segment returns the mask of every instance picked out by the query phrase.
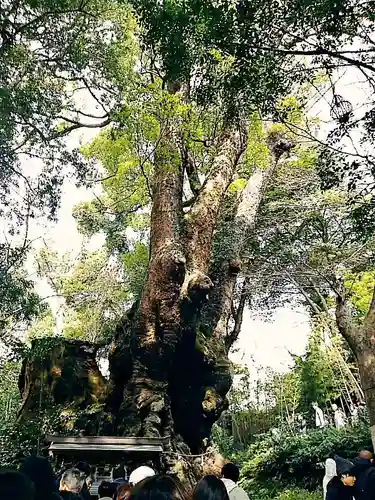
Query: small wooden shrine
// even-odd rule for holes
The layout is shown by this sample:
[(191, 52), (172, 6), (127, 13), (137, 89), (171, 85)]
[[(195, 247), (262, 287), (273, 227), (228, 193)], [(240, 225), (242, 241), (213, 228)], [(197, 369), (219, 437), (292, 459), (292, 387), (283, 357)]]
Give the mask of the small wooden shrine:
[(49, 453), (53, 457), (58, 469), (66, 468), (67, 466), (71, 466), (80, 461), (86, 462), (90, 464), (94, 472), (94, 481), (96, 482), (103, 478), (111, 478), (113, 469), (120, 464), (125, 467), (127, 473), (141, 465), (149, 465), (157, 470), (163, 470), (163, 462), (162, 457), (164, 452), (170, 448), (170, 438), (121, 437), (103, 436), (87, 436), (83, 437), (71, 436), (47, 436), (47, 441), (49, 444)]

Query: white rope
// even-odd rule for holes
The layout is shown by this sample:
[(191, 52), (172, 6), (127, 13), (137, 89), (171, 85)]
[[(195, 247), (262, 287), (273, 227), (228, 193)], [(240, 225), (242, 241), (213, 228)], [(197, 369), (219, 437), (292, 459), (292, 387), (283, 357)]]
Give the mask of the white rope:
[(175, 452), (162, 451), (161, 453), (163, 454), (176, 455), (180, 457), (185, 457), (196, 458), (203, 457), (209, 455), (211, 455), (215, 453), (215, 450), (211, 450), (213, 451), (209, 451), (201, 454), (192, 455), (194, 454), (186, 454)]

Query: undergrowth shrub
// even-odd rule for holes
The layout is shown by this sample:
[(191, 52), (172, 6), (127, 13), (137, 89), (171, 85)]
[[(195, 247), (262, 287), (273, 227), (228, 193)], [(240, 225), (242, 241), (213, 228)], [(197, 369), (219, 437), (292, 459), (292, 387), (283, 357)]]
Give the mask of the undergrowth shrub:
[(251, 492), (251, 499), (262, 500), (322, 500), (322, 491), (317, 491), (312, 492), (299, 488), (292, 488), (281, 491), (270, 490), (261, 488), (261, 489)]
[[(238, 463), (241, 468), (241, 485), (256, 498), (275, 498), (280, 492), (292, 488), (293, 494), (297, 494), (295, 488), (301, 488), (311, 491), (321, 487), (324, 470), (324, 463), (326, 459), (336, 454), (346, 458), (354, 458), (361, 449), (372, 449), (371, 437), (367, 423), (363, 422), (353, 426), (348, 426), (342, 429), (337, 429), (330, 427), (310, 431), (304, 435), (283, 435), (281, 439), (277, 440), (269, 434), (258, 436), (257, 441), (249, 446), (243, 451), (232, 450), (232, 453), (228, 453), (229, 442), (224, 440), (226, 450), (222, 450), (224, 456)], [(283, 500), (293, 500), (298, 497), (283, 497)]]

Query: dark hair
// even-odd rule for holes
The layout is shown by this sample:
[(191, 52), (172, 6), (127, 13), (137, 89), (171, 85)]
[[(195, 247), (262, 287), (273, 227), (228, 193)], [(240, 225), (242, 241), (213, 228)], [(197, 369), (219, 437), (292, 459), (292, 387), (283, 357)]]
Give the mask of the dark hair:
[(240, 475), (240, 471), (238, 466), (233, 463), (230, 462), (225, 464), (222, 468), (222, 469), (221, 473), (224, 478), (229, 479), (237, 483), (239, 479)]
[(77, 469), (84, 473), (86, 477), (90, 476), (91, 474), (91, 466), (86, 462), (81, 461), (76, 464), (73, 468)]
[(52, 495), (52, 494), (57, 492), (57, 488), (56, 479), (50, 462), (45, 457), (31, 456), (24, 459), (20, 467), (20, 472), (29, 478), (35, 486), (35, 500), (40, 500), (49, 499)]
[(0, 492), (2, 500), (12, 500), (16, 499), (29, 500), (34, 500), (34, 494), (35, 490), (33, 485), (29, 478), (19, 472), (14, 471), (10, 470), (0, 470)]
[(188, 500), (189, 496), (186, 488), (182, 484), (177, 477), (169, 475), (155, 475), (155, 476), (144, 479), (133, 488), (129, 500)]
[(223, 482), (215, 476), (211, 475), (207, 475), (201, 479), (197, 484), (194, 490), (193, 495), (193, 500), (230, 500), (225, 486)]
[(117, 500), (127, 500), (130, 496), (131, 492), (131, 488), (129, 484), (127, 483), (122, 483), (124, 484), (119, 485), (117, 489)]
[(105, 497), (114, 498), (115, 495), (117, 490), (117, 485), (116, 483), (112, 483), (108, 481), (103, 481), (99, 486), (98, 491), (99, 499)]
[(113, 479), (120, 479), (125, 478), (125, 471), (124, 466), (120, 466), (116, 468), (115, 468), (113, 472)]

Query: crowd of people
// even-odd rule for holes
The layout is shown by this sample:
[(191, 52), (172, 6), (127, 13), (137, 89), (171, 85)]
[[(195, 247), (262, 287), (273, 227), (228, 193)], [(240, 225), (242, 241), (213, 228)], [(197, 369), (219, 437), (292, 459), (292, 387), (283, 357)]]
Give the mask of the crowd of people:
[(373, 454), (367, 450), (363, 450), (353, 462), (338, 456), (326, 460), (326, 472), (323, 481), (323, 486), (324, 500), (375, 500), (375, 470)]
[[(98, 488), (97, 495), (98, 500), (249, 500), (248, 494), (238, 485), (240, 474), (239, 468), (234, 463), (228, 463), (223, 466), (220, 478), (210, 474), (200, 479), (191, 492), (175, 475), (158, 474), (148, 466), (137, 467), (126, 480), (124, 468), (115, 470), (110, 481), (102, 481)], [(18, 471), (10, 470), (0, 471), (0, 500), (90, 500), (92, 496), (92, 479), (90, 466), (82, 461), (56, 477), (48, 459), (41, 457), (27, 457)], [(323, 481), (323, 500), (375, 500), (375, 463), (371, 451), (363, 450), (353, 462), (337, 456), (326, 460), (326, 471)]]
[[(220, 479), (212, 474), (201, 478), (192, 492), (175, 475), (158, 474), (151, 468), (147, 466), (142, 466), (135, 469), (126, 481), (123, 467), (118, 469), (113, 473), (111, 481), (102, 481), (98, 488), (97, 496), (98, 500), (249, 500), (247, 493), (237, 484), (240, 476), (239, 468), (234, 463), (228, 463), (223, 466)], [(91, 467), (82, 461), (56, 477), (48, 459), (41, 457), (28, 457), (23, 462), (19, 471), (9, 470), (0, 471), (0, 500), (90, 500), (92, 485)]]

